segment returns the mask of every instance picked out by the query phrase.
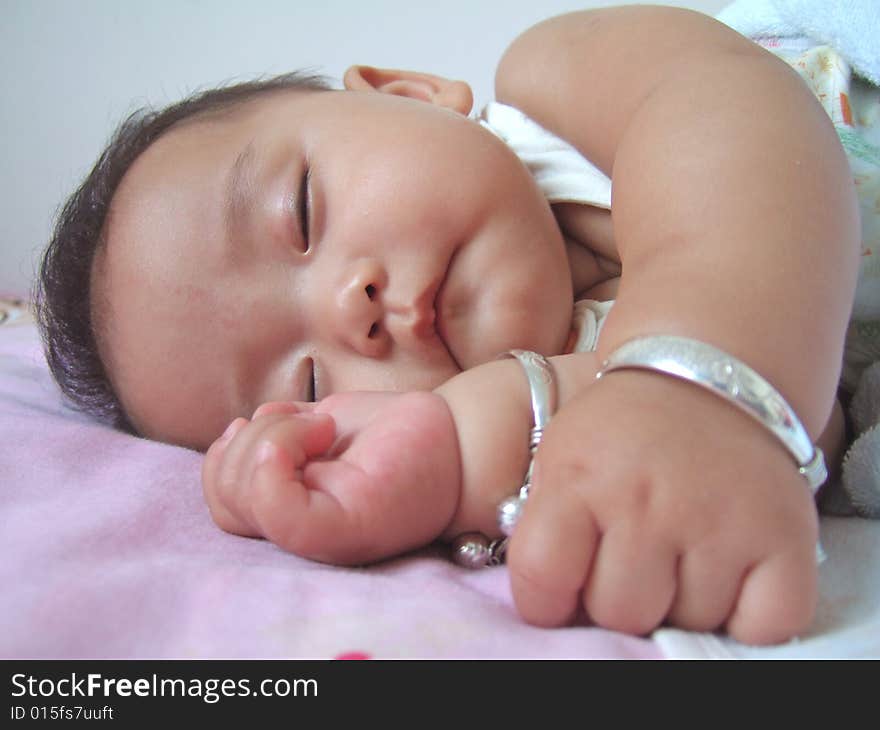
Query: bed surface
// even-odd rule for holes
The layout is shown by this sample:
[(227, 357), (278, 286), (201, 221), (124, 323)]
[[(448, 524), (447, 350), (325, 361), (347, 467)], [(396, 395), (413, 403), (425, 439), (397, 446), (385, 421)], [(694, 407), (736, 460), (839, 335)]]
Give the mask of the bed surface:
[(449, 563), (437, 547), (366, 568), (338, 568), (304, 561), (262, 541), (229, 536), (215, 527), (203, 503), (199, 483), (200, 455), (187, 450), (122, 435), (96, 424), (64, 407), (43, 363), (36, 329), (24, 309), (7, 301), (0, 306), (0, 396), (0, 483), (2, 490), (0, 649), (1, 658), (329, 658), (357, 655), (380, 658), (640, 658), (726, 656), (880, 656), (880, 522), (840, 518), (823, 520), (823, 541), (829, 558), (821, 569), (822, 600), (812, 634), (780, 647), (753, 650), (717, 636), (662, 630), (647, 638), (634, 638), (587, 626), (544, 631), (519, 621), (508, 593), (505, 568), (468, 572)]

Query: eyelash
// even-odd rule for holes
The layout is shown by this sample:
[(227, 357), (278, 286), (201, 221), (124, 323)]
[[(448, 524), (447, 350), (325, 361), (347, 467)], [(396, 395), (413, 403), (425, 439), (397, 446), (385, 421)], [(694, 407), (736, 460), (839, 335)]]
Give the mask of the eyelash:
[(299, 217), (301, 225), (301, 233), (304, 244), (304, 253), (310, 251), (310, 207), (311, 189), (310, 184), (311, 168), (306, 166), (303, 174), (299, 199)]
[(317, 392), (315, 372), (315, 365), (314, 360), (310, 358), (309, 365), (310, 370), (309, 379), (307, 387), (306, 400), (308, 402), (317, 402)]

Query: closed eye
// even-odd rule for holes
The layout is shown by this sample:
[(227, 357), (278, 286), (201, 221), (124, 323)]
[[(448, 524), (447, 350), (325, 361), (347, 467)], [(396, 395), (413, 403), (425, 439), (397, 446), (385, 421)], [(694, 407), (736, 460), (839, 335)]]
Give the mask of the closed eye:
[(314, 402), (317, 400), (316, 395), (316, 381), (314, 360), (309, 357), (308, 362), (309, 371), (308, 378), (306, 385), (305, 402)]
[(307, 164), (302, 176), (298, 198), (299, 198), (297, 212), (304, 253), (310, 251), (311, 194), (311, 169)]

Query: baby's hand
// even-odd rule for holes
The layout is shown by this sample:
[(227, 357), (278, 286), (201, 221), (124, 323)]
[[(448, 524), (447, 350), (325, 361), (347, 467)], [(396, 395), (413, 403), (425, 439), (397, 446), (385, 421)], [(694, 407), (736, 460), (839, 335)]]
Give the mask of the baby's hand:
[(202, 473), (204, 494), (214, 520), (223, 530), (244, 536), (265, 537), (285, 549), (311, 559), (342, 564), (368, 562), (423, 545), (436, 538), (448, 524), (457, 505), (460, 470), (456, 432), (445, 400), (431, 393), (360, 392), (335, 394), (316, 404), (296, 403), (272, 403), (261, 406), (251, 419), (237, 418), (206, 453)]
[(817, 519), (811, 493), (788, 453), (764, 428), (726, 402), (691, 385), (652, 373), (623, 372), (611, 374), (580, 394), (553, 418), (537, 455), (534, 487), (508, 550), (513, 594), (521, 614), (538, 625), (558, 625), (573, 619), (581, 608), (599, 626), (637, 634), (647, 633), (665, 621), (682, 628), (703, 631), (725, 627), (734, 638), (749, 643), (771, 643), (788, 639), (808, 628), (815, 606), (817, 573), (815, 559)]

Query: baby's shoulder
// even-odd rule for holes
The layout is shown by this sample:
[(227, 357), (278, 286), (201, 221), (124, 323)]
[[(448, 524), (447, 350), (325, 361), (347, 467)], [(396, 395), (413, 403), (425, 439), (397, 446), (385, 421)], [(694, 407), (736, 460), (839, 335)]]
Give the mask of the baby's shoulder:
[(731, 54), (764, 54), (752, 42), (710, 16), (695, 11), (672, 7), (630, 5), (579, 11), (550, 18), (526, 30), (512, 42), (503, 55), (495, 72), (495, 95), (498, 101), (518, 108), (543, 127), (570, 143), (601, 169), (608, 172), (613, 168), (617, 144), (640, 107), (665, 81), (676, 80), (684, 68), (713, 69), (727, 63)]

